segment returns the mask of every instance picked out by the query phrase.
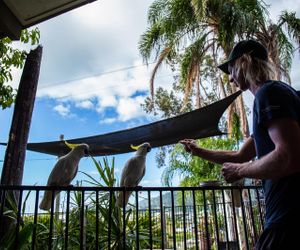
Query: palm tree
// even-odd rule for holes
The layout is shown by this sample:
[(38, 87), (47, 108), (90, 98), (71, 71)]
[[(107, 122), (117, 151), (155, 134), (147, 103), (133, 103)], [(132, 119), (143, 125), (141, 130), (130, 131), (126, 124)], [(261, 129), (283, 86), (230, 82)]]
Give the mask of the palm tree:
[(293, 43), (297, 45), (299, 51), (300, 41), (300, 19), (296, 18), (295, 12), (291, 12), (283, 11), (278, 20), (276, 25), (270, 22), (268, 24), (264, 23), (260, 23), (260, 28), (255, 34), (256, 38), (264, 44), (268, 48), (269, 54), (269, 58), (273, 65), (276, 71), (276, 78), (279, 80), (284, 79), (291, 83), (291, 80), (289, 74), (291, 67), (293, 54), (295, 50)]
[[(214, 58), (215, 65), (221, 59), (220, 55), (228, 56), (234, 42), (235, 37), (242, 37), (254, 32), (259, 20), (263, 23), (265, 22), (265, 9), (264, 5), (256, 1), (245, 1), (248, 3), (241, 3), (241, 1), (234, 1), (224, 0), (220, 1), (212, 0), (203, 1), (189, 0), (169, 0), (167, 1), (157, 0), (150, 6), (148, 19), (150, 26), (141, 38), (139, 46), (140, 51), (145, 61), (149, 61), (154, 51), (157, 62), (152, 73), (150, 84), (152, 98), (154, 93), (153, 89), (154, 79), (158, 69), (163, 62), (172, 66), (179, 65), (180, 71), (180, 82), (185, 95), (184, 99), (186, 104), (190, 96), (194, 87), (196, 87), (196, 108), (201, 107), (201, 98), (202, 74), (201, 67), (203, 67), (204, 58), (210, 56)], [(219, 87), (224, 96), (235, 91), (229, 86), (225, 86), (220, 77)], [(240, 102), (240, 113), (246, 117), (244, 110), (243, 103)]]

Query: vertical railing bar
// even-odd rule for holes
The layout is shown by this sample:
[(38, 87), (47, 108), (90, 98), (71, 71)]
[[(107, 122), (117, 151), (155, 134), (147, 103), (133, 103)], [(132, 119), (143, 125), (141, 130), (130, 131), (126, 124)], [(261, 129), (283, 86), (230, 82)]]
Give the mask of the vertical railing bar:
[(149, 242), (150, 240), (149, 244), (150, 242), (150, 250), (154, 249), (153, 248), (152, 235), (152, 221), (151, 206), (151, 194), (149, 189), (148, 192), (148, 201), (149, 217), (149, 231), (150, 237)]
[(140, 246), (139, 241), (139, 214), (138, 216), (139, 209), (138, 196), (138, 192), (139, 191), (135, 190), (135, 194), (136, 206), (136, 246), (137, 250), (139, 250), (139, 244)]
[(174, 200), (174, 192), (175, 191), (171, 190), (171, 200), (172, 212), (171, 210), (172, 214), (172, 221), (173, 237), (173, 249), (176, 250), (176, 228), (175, 221)]
[(182, 197), (183, 213), (183, 220), (184, 236), (184, 249), (187, 249), (187, 242), (186, 227), (186, 214), (185, 199), (185, 192), (186, 191), (182, 190)]
[(222, 197), (223, 209), (224, 215), (225, 229), (226, 237), (227, 247), (229, 247), (228, 245), (229, 239), (228, 224), (227, 219), (226, 204), (224, 192), (224, 189), (222, 189)]
[[(50, 220), (49, 235), (49, 239), (48, 248), (50, 250), (52, 249), (52, 238), (53, 230), (54, 210), (54, 206), (55, 194), (55, 190), (51, 190), (52, 195), (51, 196), (51, 203)], [(46, 190), (45, 191), (46, 193)]]
[(163, 190), (158, 191), (160, 192), (160, 213), (161, 217), (160, 215), (161, 219), (161, 238), (162, 250), (164, 249), (164, 223), (163, 219), (164, 221), (164, 217), (163, 212), (164, 214), (163, 206), (162, 191)]
[(218, 223), (217, 208), (216, 209), (217, 204), (216, 200), (215, 191), (216, 190), (212, 189), (213, 199), (213, 212), (215, 220), (215, 227), (216, 233), (217, 245), (217, 249), (219, 249), (219, 243), (220, 245), (219, 240), (220, 242), (219, 237), (219, 230)]
[[(182, 243), (183, 245), (183, 236), (181, 232), (179, 235), (179, 243), (177, 243), (181, 246), (178, 248), (183, 248)], [(178, 213), (180, 214), (184, 213), (182, 211), (182, 206), (178, 206), (176, 207), (177, 209), (177, 215)], [(181, 218), (180, 220), (179, 218), (179, 228), (182, 228), (183, 227), (182, 222)], [(179, 191), (178, 192), (179, 194)]]
[(95, 246), (97, 250), (99, 247), (99, 190), (96, 190), (96, 243), (95, 241), (96, 246)]
[(207, 246), (209, 250), (210, 248), (210, 240), (208, 226), (208, 220), (207, 207), (206, 200), (205, 189), (202, 189), (203, 195), (204, 211), (205, 226), (206, 236)]
[(2, 221), (4, 216), (4, 209), (5, 205), (6, 193), (6, 189), (2, 187), (1, 188), (1, 193), (0, 191), (1, 199), (1, 203), (0, 218), (0, 225), (2, 225)]
[(244, 228), (244, 232), (246, 241), (246, 246), (248, 250), (249, 248), (249, 242), (247, 230), (247, 220), (245, 212), (245, 207), (243, 198), (242, 194), (242, 190), (243, 189), (239, 188), (239, 192), (241, 201), (242, 215), (243, 224)]
[[(194, 218), (193, 211), (193, 206), (191, 205), (189, 206), (188, 207), (188, 228), (191, 229), (193, 228), (194, 224), (194, 220), (193, 216)], [(192, 190), (189, 191), (192, 193)], [(194, 244), (195, 246), (195, 241)]]
[(122, 201), (123, 201), (122, 207), (123, 213), (123, 249), (126, 249), (126, 211), (125, 196), (125, 187), (123, 187), (122, 193), (123, 197)]
[[(15, 249), (18, 249), (18, 244), (19, 230), (21, 214), (22, 202), (23, 195), (23, 191), (24, 191), (22, 187), (20, 187), (18, 191), (20, 192), (18, 203), (17, 217), (16, 230), (15, 245)], [(11, 193), (14, 194), (14, 192)]]
[(199, 248), (198, 241), (198, 232), (197, 217), (197, 210), (196, 203), (195, 194), (195, 190), (192, 190), (193, 206), (193, 210), (194, 224), (195, 238), (196, 250), (200, 249)]
[(36, 249), (35, 248), (36, 233), (37, 223), (38, 210), (39, 194), (39, 189), (37, 189), (36, 192), (35, 200), (34, 217), (34, 224), (33, 228), (32, 241), (32, 250)]
[(250, 213), (252, 224), (254, 226), (250, 227), (253, 228), (254, 238), (254, 242), (258, 241), (257, 240), (257, 234), (255, 222), (253, 209), (252, 204), (253, 206), (252, 201), (251, 195), (251, 191), (248, 187), (247, 192), (248, 190), (249, 203), (250, 209)]
[(235, 229), (236, 239), (238, 243), (238, 249), (240, 249), (239, 240), (238, 230), (237, 225), (237, 221), (235, 209), (235, 204), (233, 196), (233, 190), (231, 187), (231, 198), (232, 204), (233, 216)]
[(111, 231), (112, 215), (112, 190), (109, 190), (109, 212), (108, 210), (109, 214), (108, 227), (108, 249), (110, 250), (111, 248)]
[[(170, 240), (169, 239), (172, 231), (172, 227), (170, 223), (166, 223), (166, 243), (167, 243), (166, 247), (168, 250), (171, 246)], [(165, 210), (167, 217), (165, 217), (169, 219), (170, 217), (171, 219), (171, 212), (170, 207), (166, 207)], [(167, 221), (167, 219), (165, 220)]]
[(261, 224), (261, 231), (263, 230), (264, 218), (263, 220), (262, 210), (260, 202), (260, 198), (258, 189), (256, 187), (256, 193), (258, 205), (259, 212)]
[(67, 250), (68, 248), (68, 243), (69, 227), (69, 220), (70, 204), (70, 190), (67, 190), (67, 194), (66, 207), (66, 214), (65, 231), (65, 249)]
[(84, 211), (85, 213), (84, 206), (85, 193), (83, 189), (81, 192), (81, 202), (80, 219), (80, 249), (84, 249), (84, 240), (83, 242), (84, 234)]

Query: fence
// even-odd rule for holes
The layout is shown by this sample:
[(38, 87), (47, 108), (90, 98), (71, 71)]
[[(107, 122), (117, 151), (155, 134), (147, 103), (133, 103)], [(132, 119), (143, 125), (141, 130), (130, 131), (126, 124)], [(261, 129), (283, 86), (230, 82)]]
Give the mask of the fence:
[[(100, 187), (54, 187), (32, 186), (0, 186), (0, 227), (1, 249), (202, 249), (252, 249), (257, 238), (261, 232), (264, 219), (264, 205), (260, 187), (253, 186), (235, 187), (228, 186), (212, 187), (184, 187), (134, 188)], [(52, 197), (51, 209), (47, 212), (40, 210), (38, 206), (45, 190), (55, 193), (60, 190), (60, 196)], [(122, 195), (127, 191), (133, 191), (127, 206), (117, 207), (116, 202), (118, 195)]]

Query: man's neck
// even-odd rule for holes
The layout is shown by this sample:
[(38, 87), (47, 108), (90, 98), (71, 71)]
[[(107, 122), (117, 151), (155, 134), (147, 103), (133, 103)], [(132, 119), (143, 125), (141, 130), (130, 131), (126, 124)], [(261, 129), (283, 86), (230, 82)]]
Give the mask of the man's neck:
[(254, 96), (255, 96), (258, 90), (260, 89), (261, 85), (251, 84), (249, 88), (249, 89)]

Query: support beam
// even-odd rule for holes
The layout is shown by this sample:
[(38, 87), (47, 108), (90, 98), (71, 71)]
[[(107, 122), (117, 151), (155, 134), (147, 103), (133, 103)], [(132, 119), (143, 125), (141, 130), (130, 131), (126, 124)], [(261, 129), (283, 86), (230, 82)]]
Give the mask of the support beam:
[(27, 144), (32, 115), (37, 88), (42, 54), (42, 47), (38, 46), (35, 50), (30, 51), (27, 57), (20, 82), (16, 99), (10, 133), (4, 161), (1, 179), (1, 184), (6, 185), (21, 185), (23, 176), (24, 164)]

